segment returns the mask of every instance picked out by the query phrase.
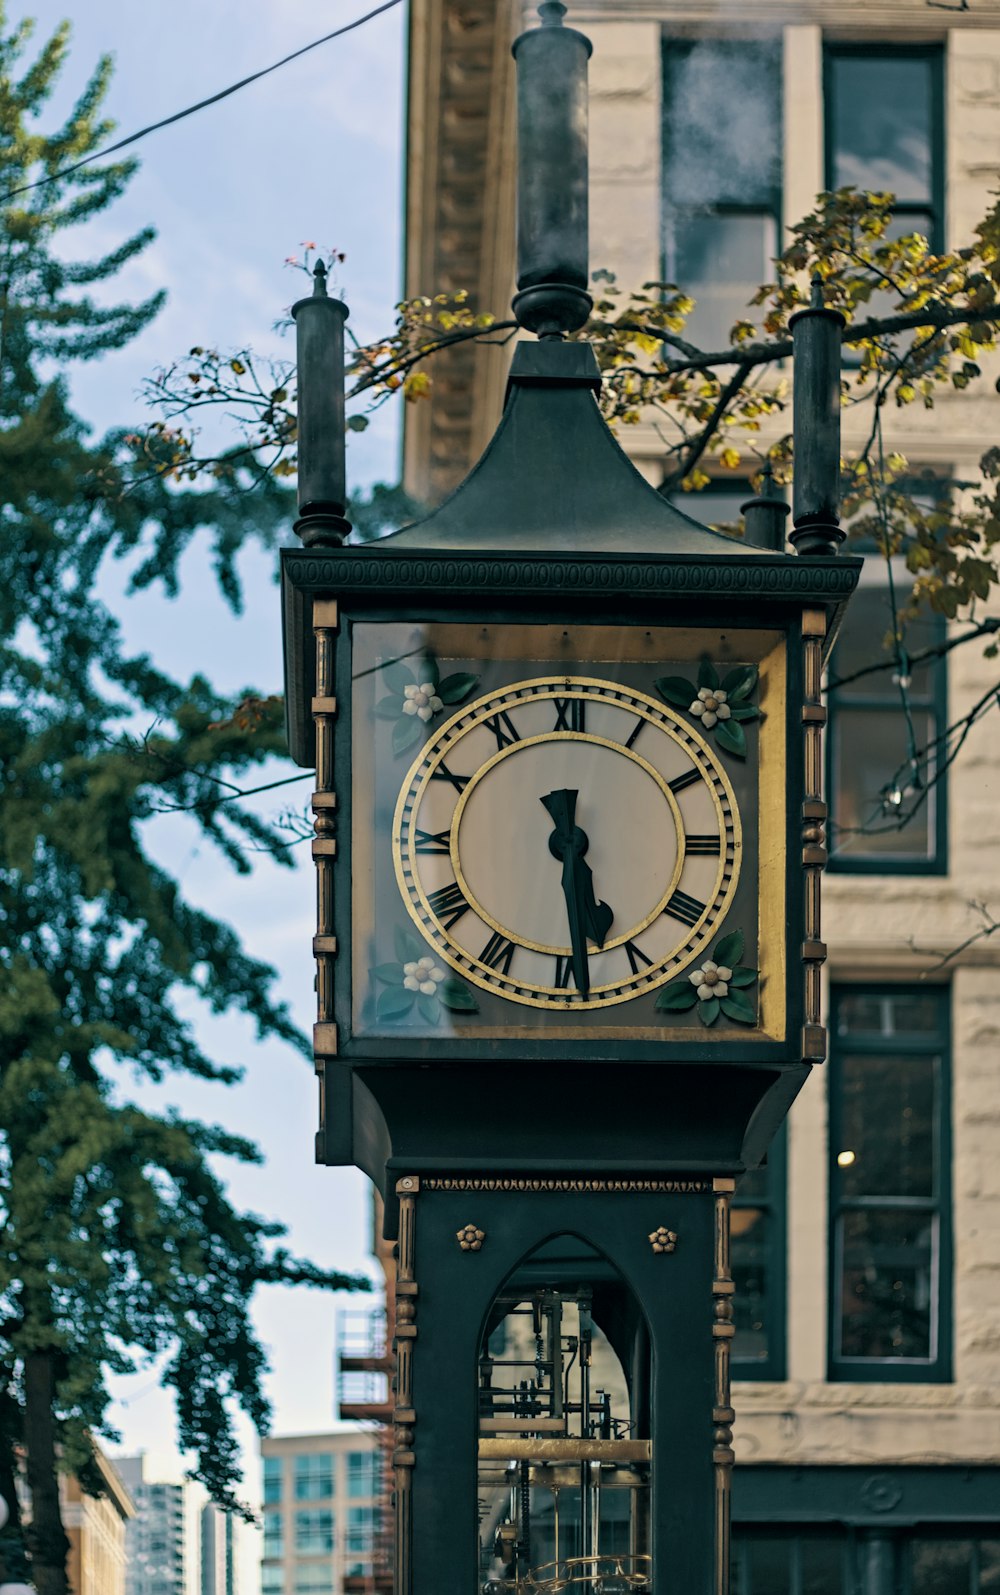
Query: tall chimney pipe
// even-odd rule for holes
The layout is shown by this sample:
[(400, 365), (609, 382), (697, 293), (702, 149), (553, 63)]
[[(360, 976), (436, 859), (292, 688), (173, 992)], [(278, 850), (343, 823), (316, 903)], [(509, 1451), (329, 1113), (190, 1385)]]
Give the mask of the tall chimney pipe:
[(835, 554), (845, 535), (839, 524), (841, 333), (845, 322), (840, 312), (825, 305), (821, 277), (813, 276), (810, 306), (795, 313), (788, 322), (793, 336), (793, 529), (789, 538), (799, 554), (809, 556)]
[(521, 34), (511, 46), (517, 65), (518, 145), (518, 291), (511, 304), (519, 324), (543, 337), (559, 337), (584, 325), (590, 313), (588, 235), (588, 65), (592, 44), (583, 34), (562, 25), (566, 7), (561, 0), (544, 0), (538, 7), (542, 25)]
[(296, 302), (291, 309), (296, 326), (298, 393), (298, 517), (293, 528), (306, 546), (339, 546), (352, 528), (346, 517), (346, 482), (344, 325), (349, 312), (345, 303), (327, 295), (325, 267), (321, 260), (314, 267), (312, 295)]

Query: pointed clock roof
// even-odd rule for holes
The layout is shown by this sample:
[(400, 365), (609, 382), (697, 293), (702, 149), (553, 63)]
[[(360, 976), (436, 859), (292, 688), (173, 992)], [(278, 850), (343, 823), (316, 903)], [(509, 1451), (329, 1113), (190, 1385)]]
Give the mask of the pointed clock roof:
[(523, 554), (641, 556), (659, 555), (734, 558), (775, 557), (773, 553), (708, 528), (675, 508), (643, 478), (619, 445), (600, 412), (596, 399), (601, 379), (594, 351), (586, 344), (546, 340), (518, 345), (514, 356), (503, 418), (488, 448), (463, 482), (436, 510), (370, 546), (371, 553), (405, 551)]

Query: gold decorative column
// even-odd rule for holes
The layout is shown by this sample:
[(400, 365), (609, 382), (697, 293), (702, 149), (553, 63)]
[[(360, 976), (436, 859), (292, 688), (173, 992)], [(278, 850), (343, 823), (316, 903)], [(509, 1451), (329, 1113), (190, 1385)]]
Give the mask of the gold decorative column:
[(395, 1300), (395, 1342), (396, 1363), (394, 1412), (395, 1440), (393, 1455), (395, 1489), (394, 1595), (410, 1595), (412, 1580), (412, 1471), (416, 1461), (413, 1446), (416, 1415), (413, 1405), (412, 1377), (413, 1343), (417, 1336), (416, 1317), (417, 1284), (414, 1278), (416, 1203), (420, 1182), (416, 1176), (405, 1176), (396, 1181), (396, 1191), (399, 1198), (399, 1232)]
[(333, 913), (333, 870), (336, 853), (336, 794), (334, 788), (333, 741), (337, 702), (333, 694), (335, 640), (339, 622), (337, 600), (317, 598), (313, 604), (313, 623), (316, 652), (316, 693), (311, 703), (315, 732), (316, 783), (312, 798), (314, 835), (312, 854), (316, 869), (317, 909), (313, 949), (316, 965), (317, 1019), (314, 1029), (314, 1062), (320, 1085), (320, 1110), (316, 1149), (317, 1161), (324, 1161), (326, 1140), (325, 1059), (337, 1057), (337, 1029), (334, 1020), (334, 963), (337, 951)]
[(826, 617), (822, 611), (806, 610), (802, 618), (805, 687), (803, 708), (804, 744), (803, 858), (804, 872), (804, 940), (802, 952), (805, 975), (805, 1022), (803, 1034), (803, 1061), (822, 1062), (826, 1055), (826, 1034), (821, 1022), (821, 969), (828, 951), (821, 938), (821, 875), (827, 861), (824, 830), (828, 809), (823, 799), (822, 731), (828, 715), (821, 701), (823, 645), (826, 634)]
[(735, 1288), (731, 1275), (730, 1242), (730, 1205), (735, 1182), (732, 1178), (718, 1177), (712, 1181), (715, 1203), (714, 1222), (713, 1332), (715, 1355), (715, 1384), (713, 1414), (713, 1457), (715, 1484), (715, 1595), (730, 1595), (731, 1485), (734, 1459), (732, 1425), (736, 1417), (731, 1402), (731, 1343), (735, 1330), (733, 1320), (733, 1296)]

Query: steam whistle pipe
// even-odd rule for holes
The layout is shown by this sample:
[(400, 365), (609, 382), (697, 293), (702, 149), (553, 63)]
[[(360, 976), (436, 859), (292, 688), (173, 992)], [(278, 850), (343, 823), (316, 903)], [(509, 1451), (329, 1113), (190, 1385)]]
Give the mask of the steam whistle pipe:
[(839, 311), (825, 306), (821, 278), (813, 276), (810, 306), (795, 313), (788, 322), (793, 336), (793, 433), (794, 437), (793, 528), (789, 539), (801, 556), (834, 555), (845, 535), (839, 523), (841, 335), (845, 320)]
[(293, 304), (292, 313), (296, 326), (298, 393), (298, 517), (293, 528), (306, 546), (340, 546), (352, 527), (346, 518), (345, 373), (344, 326), (349, 311), (342, 301), (327, 295), (326, 267), (318, 260), (313, 273), (313, 293)]
[(786, 534), (785, 521), (790, 508), (777, 491), (770, 463), (764, 466), (759, 494), (740, 506), (744, 522), (744, 540), (750, 545), (777, 552), (784, 550)]
[(519, 324), (543, 337), (560, 337), (583, 326), (590, 314), (588, 232), (589, 223), (588, 132), (588, 61), (593, 47), (588, 37), (562, 25), (567, 6), (560, 0), (543, 0), (538, 9), (542, 25), (522, 33), (511, 46), (517, 67), (518, 185), (518, 290), (511, 304)]

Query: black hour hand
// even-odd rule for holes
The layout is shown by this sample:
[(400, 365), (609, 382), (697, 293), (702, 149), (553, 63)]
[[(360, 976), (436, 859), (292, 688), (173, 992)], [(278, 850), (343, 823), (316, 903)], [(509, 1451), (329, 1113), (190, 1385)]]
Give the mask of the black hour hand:
[(589, 996), (588, 937), (599, 947), (603, 946), (614, 919), (613, 909), (597, 899), (594, 890), (592, 872), (584, 857), (589, 846), (589, 837), (575, 822), (578, 790), (560, 789), (540, 798), (556, 825), (549, 839), (549, 851), (563, 864), (562, 883), (569, 923), (574, 980), (581, 997)]

